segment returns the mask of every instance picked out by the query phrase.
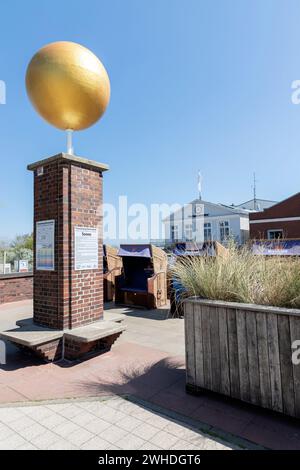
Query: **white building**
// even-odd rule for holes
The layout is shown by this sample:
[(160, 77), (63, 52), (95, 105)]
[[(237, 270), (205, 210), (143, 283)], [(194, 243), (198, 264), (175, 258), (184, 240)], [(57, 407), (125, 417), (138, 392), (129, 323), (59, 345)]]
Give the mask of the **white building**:
[(163, 221), (165, 232), (165, 246), (176, 242), (195, 241), (199, 242), (213, 240), (225, 244), (229, 238), (234, 240), (239, 244), (245, 243), (249, 237), (249, 212), (252, 212), (256, 201), (257, 207), (261, 204), (262, 208), (269, 207), (274, 204), (274, 201), (267, 201), (263, 200), (249, 201), (238, 206), (232, 205), (232, 206), (195, 199), (195, 200), (173, 213)]
[(263, 210), (268, 208), (277, 203), (277, 201), (274, 201), (262, 199), (252, 199), (250, 200), (238, 205), (233, 205), (233, 207), (238, 208), (245, 209), (253, 212), (253, 211), (257, 212), (258, 211), (263, 211)]

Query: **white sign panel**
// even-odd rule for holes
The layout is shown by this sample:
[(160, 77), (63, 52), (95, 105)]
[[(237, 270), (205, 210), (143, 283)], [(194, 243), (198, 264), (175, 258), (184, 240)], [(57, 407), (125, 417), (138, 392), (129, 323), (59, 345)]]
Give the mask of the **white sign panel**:
[(28, 272), (28, 260), (19, 260), (18, 265), (18, 271), (21, 272)]
[(39, 270), (54, 271), (54, 246), (55, 242), (54, 238), (55, 228), (55, 220), (48, 220), (46, 221), (40, 221), (36, 223), (36, 269)]
[(98, 269), (98, 228), (75, 227), (75, 270), (85, 270)]

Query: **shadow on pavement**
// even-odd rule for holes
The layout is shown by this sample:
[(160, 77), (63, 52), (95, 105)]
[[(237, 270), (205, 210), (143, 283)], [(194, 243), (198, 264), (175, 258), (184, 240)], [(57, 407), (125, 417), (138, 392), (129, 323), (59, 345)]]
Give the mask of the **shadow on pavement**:
[[(149, 310), (138, 307), (131, 307), (124, 305), (116, 305), (112, 302), (106, 303), (104, 307), (104, 311), (108, 311), (116, 309), (118, 312), (131, 317), (136, 317), (155, 320), (167, 320), (169, 315), (169, 308), (167, 304), (165, 308), (153, 309), (155, 310)], [(119, 311), (122, 309), (122, 312)]]
[(132, 366), (124, 368), (120, 367), (112, 375), (112, 377), (105, 380), (101, 379), (101, 382), (95, 381), (81, 382), (82, 386), (90, 392), (93, 391), (97, 395), (99, 391), (110, 394), (123, 395), (132, 394), (144, 398), (148, 398), (153, 395), (177, 382), (181, 381), (184, 387), (185, 377), (185, 370), (182, 363), (170, 358), (165, 358), (157, 362), (143, 366)]

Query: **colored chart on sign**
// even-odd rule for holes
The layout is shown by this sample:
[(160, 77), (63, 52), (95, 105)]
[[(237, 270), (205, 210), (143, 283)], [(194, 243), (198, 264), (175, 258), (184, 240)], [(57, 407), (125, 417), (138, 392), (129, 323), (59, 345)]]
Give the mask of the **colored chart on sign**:
[(36, 227), (36, 270), (46, 270), (50, 271), (54, 270), (54, 238), (55, 220), (49, 220), (47, 221), (43, 221), (37, 222)]

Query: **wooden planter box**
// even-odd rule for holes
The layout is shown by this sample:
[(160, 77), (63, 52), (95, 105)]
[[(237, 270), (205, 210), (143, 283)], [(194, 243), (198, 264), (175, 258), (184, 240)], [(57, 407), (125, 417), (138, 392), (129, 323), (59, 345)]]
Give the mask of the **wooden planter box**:
[(193, 298), (185, 301), (184, 305), (185, 319), (185, 328), (187, 384), (187, 390), (197, 393), (202, 390), (209, 390), (289, 415), (300, 418), (300, 365), (292, 364), (292, 343), (296, 340), (300, 340), (300, 310), (271, 307), (256, 305), (207, 300)]

